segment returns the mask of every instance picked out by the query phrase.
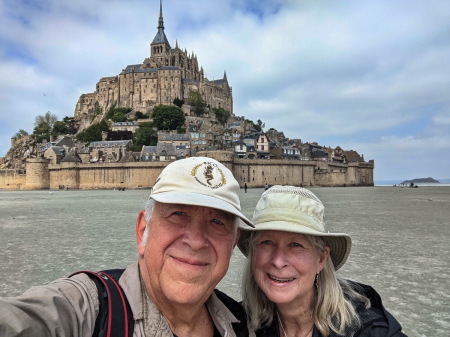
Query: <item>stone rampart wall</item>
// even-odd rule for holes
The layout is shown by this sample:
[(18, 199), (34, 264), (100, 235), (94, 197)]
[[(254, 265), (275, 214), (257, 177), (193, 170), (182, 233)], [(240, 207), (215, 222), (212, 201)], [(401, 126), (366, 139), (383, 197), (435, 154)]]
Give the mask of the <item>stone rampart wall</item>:
[(105, 189), (124, 188), (131, 189), (152, 187), (162, 170), (169, 162), (141, 162), (139, 163), (112, 163), (92, 164), (66, 163), (66, 165), (49, 165), (50, 177), (50, 189), (56, 189), (61, 185), (72, 189)]
[(259, 187), (263, 186), (267, 183), (269, 185), (295, 185), (312, 186), (316, 185), (314, 168), (316, 163), (309, 161), (275, 160), (259, 159), (235, 159), (233, 170), (234, 175), (242, 186), (246, 182), (248, 187)]
[(20, 174), (19, 171), (15, 170), (0, 170), (0, 189), (4, 189), (19, 190), (25, 188), (26, 182), (26, 175), (24, 174)]
[[(96, 164), (69, 163), (51, 164), (46, 159), (29, 159), (27, 163), (27, 175), (21, 175), (12, 170), (0, 171), (0, 189), (57, 189), (62, 186), (72, 189), (105, 189), (124, 188), (131, 189), (152, 187), (162, 170), (169, 162), (106, 163)], [(242, 187), (246, 182), (249, 187), (260, 187), (267, 183), (268, 185), (285, 184), (300, 186), (373, 186), (373, 163), (356, 163), (346, 164), (312, 161), (275, 160), (259, 159), (237, 159), (233, 157), (231, 152), (219, 151), (199, 153), (219, 160), (232, 170), (234, 175)]]

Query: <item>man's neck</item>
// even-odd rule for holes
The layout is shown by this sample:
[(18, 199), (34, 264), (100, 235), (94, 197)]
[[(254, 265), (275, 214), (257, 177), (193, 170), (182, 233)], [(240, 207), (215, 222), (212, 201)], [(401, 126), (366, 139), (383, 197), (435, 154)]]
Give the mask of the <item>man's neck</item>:
[(169, 312), (162, 312), (168, 323), (173, 334), (179, 337), (188, 337), (192, 336), (207, 337), (212, 337), (214, 333), (214, 324), (210, 316), (206, 305), (203, 305), (199, 310), (195, 310), (191, 307), (187, 308), (175, 308)]
[(179, 337), (188, 337), (192, 336), (205, 337), (212, 337), (214, 334), (214, 324), (205, 303), (199, 303), (195, 304), (191, 303), (187, 304), (169, 302), (160, 296), (162, 294), (155, 293), (150, 289), (146, 288), (145, 284), (142, 284), (144, 290), (145, 288), (145, 295), (159, 310), (166, 320), (173, 334)]

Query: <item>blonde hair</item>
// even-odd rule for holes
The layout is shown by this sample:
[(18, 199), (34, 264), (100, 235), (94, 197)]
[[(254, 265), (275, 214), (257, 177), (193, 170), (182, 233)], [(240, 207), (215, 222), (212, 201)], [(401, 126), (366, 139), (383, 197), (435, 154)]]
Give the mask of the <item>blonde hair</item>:
[[(319, 276), (315, 296), (312, 305), (312, 316), (316, 327), (324, 337), (328, 336), (333, 332), (339, 335), (344, 335), (346, 328), (351, 327), (355, 331), (360, 325), (360, 319), (355, 310), (353, 302), (362, 302), (367, 308), (371, 306), (368, 298), (360, 294), (354, 290), (348, 281), (337, 277), (334, 267), (330, 258), (328, 257), (324, 267)], [(261, 232), (253, 232), (250, 237), (248, 242), (249, 246), (247, 262), (244, 268), (244, 272), (242, 282), (242, 292), (243, 304), (248, 316), (250, 328), (257, 330), (264, 326), (272, 324), (276, 307), (274, 303), (270, 301), (256, 283), (252, 273), (252, 258), (256, 241)], [(323, 252), (325, 246), (325, 242), (321, 237), (306, 235), (305, 236), (319, 251)]]

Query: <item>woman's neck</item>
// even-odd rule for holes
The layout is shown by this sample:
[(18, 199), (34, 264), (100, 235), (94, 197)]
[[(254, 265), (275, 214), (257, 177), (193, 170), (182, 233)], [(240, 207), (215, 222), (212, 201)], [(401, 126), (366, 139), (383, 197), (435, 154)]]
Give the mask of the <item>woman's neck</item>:
[(279, 324), (281, 328), (281, 336), (286, 337), (296, 337), (294, 336), (306, 337), (311, 335), (312, 329), (314, 322), (312, 315), (312, 310), (310, 306), (306, 307), (287, 308), (280, 305), (277, 310), (277, 314), (279, 318)]

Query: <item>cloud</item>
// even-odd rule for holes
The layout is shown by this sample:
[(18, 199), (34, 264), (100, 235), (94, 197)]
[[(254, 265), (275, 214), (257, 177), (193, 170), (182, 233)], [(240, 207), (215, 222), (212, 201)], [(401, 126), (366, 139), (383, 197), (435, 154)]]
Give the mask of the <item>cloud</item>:
[[(181, 48), (195, 53), (209, 80), (221, 78), (225, 71), (233, 92), (235, 114), (255, 121), (259, 119), (292, 138), (318, 142), (323, 145), (355, 150), (376, 161), (375, 179), (389, 179), (400, 172), (430, 176), (447, 176), (450, 166), (441, 154), (450, 151), (448, 140), (450, 113), (448, 91), (450, 80), (450, 30), (448, 23), (450, 8), (445, 0), (380, 2), (365, 0), (340, 2), (318, 1), (271, 0), (259, 1), (213, 0), (201, 3), (191, 0), (163, 0), (165, 32), (172, 46), (177, 42)], [(96, 83), (101, 77), (117, 75), (127, 65), (141, 63), (149, 54), (149, 46), (156, 32), (160, 3), (140, 0), (122, 1), (65, 1), (47, 0), (32, 2), (6, 0), (0, 3), (0, 19), (5, 28), (0, 31), (0, 76), (9, 80), (0, 83), (0, 96), (3, 106), (0, 116), (0, 155), (7, 152), (10, 137), (22, 127), (31, 133), (34, 116), (50, 111), (61, 117), (72, 115), (79, 95), (94, 91)], [(438, 159), (441, 165), (424, 165)]]

